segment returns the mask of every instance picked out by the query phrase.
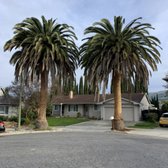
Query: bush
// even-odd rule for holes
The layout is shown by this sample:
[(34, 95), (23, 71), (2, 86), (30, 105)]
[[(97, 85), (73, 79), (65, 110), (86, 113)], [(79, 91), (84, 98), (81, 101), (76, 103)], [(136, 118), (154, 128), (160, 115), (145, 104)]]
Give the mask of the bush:
[(90, 118), (88, 119), (97, 120), (97, 117), (93, 116), (92, 116), (90, 117), (88, 117)]
[(149, 113), (148, 116), (148, 120), (147, 121), (155, 123), (157, 120), (158, 122), (158, 115), (155, 113)]
[(7, 121), (8, 119), (8, 117), (6, 116), (0, 116), (0, 121)]
[(142, 120), (145, 121), (155, 122), (159, 120), (160, 115), (160, 111), (158, 110), (143, 110), (142, 113)]
[(21, 125), (24, 125), (25, 123), (25, 118), (21, 118)]
[(8, 118), (8, 121), (11, 121), (18, 122), (18, 117), (16, 116), (12, 116)]
[(81, 113), (79, 112), (77, 112), (77, 118), (80, 118), (81, 117)]
[(29, 111), (27, 117), (25, 118), (27, 118), (31, 121), (35, 120), (36, 118), (37, 120), (37, 112), (35, 111)]
[(24, 122), (24, 124), (29, 125), (31, 123), (29, 118), (26, 118)]
[(48, 116), (48, 117), (52, 115), (52, 104), (50, 104), (48, 103), (46, 111), (46, 116)]
[(166, 102), (162, 105), (161, 109), (163, 112), (167, 112), (168, 110), (168, 102)]
[(33, 120), (37, 119), (37, 111), (33, 111), (25, 109), (22, 111), (22, 118), (26, 118), (25, 119), (27, 118), (31, 121), (35, 121)]

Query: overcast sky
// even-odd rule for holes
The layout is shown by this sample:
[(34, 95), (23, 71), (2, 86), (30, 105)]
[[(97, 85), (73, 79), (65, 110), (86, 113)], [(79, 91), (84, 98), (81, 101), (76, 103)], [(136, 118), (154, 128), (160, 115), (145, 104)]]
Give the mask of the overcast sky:
[[(158, 71), (152, 73), (152, 77), (150, 79), (149, 91), (152, 92), (157, 91), (164, 90), (163, 86), (165, 83), (162, 79), (168, 71), (168, 5), (168, 0), (106, 0), (0, 0), (0, 20), (1, 24), (0, 29), (0, 86), (3, 87), (9, 86), (14, 79), (14, 67), (8, 63), (11, 57), (12, 53), (8, 52), (3, 52), (3, 47), (6, 41), (13, 37), (13, 31), (12, 29), (16, 23), (23, 21), (26, 17), (36, 17), (40, 19), (43, 14), (48, 20), (49, 18), (57, 19), (57, 22), (62, 23), (67, 23), (75, 28), (75, 32), (78, 38), (77, 44), (79, 45), (83, 43), (80, 40), (84, 38), (83, 33), (84, 29), (89, 26), (94, 22), (99, 21), (103, 18), (108, 18), (112, 23), (114, 16), (122, 16), (126, 19), (126, 23), (138, 17), (143, 17), (142, 22), (146, 22), (151, 23), (155, 30), (151, 31), (151, 35), (154, 35), (160, 39), (163, 50), (159, 52), (161, 52), (161, 58), (162, 64), (158, 65)], [(81, 71), (77, 71), (77, 77), (81, 76)]]

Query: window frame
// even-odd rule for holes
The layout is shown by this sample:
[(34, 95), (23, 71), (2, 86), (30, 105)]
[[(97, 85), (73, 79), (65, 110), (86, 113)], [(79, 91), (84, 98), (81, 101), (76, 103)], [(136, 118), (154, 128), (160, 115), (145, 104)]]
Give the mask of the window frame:
[(0, 114), (8, 114), (9, 110), (8, 106), (2, 105), (0, 105), (0, 108), (3, 108), (3, 110), (0, 110)]
[(78, 105), (71, 104), (73, 105), (69, 105), (68, 108), (68, 112), (78, 112)]
[(59, 111), (60, 110), (60, 106), (59, 105), (55, 105), (54, 108), (55, 111)]
[(100, 105), (96, 104), (94, 104), (94, 111), (100, 111)]

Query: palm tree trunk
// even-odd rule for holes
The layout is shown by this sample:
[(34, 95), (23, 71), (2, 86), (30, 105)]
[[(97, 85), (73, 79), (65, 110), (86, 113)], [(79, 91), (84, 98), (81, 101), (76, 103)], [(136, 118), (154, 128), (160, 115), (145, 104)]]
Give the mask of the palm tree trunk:
[(41, 81), (40, 96), (39, 109), (38, 118), (36, 124), (36, 128), (41, 129), (47, 129), (48, 127), (48, 123), (46, 117), (47, 100), (48, 96), (48, 73), (45, 71), (44, 70), (41, 74)]
[(122, 104), (121, 89), (121, 73), (119, 72), (115, 72), (114, 77), (113, 85), (114, 97), (114, 116), (113, 125), (113, 129), (118, 130), (124, 130), (124, 122), (122, 118)]

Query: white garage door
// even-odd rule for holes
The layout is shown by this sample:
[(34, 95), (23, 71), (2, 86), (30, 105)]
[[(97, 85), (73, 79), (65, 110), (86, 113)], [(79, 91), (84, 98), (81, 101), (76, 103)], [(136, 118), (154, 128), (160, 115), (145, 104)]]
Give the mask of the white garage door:
[[(124, 121), (134, 121), (134, 119), (133, 108), (131, 107), (123, 107), (122, 113)], [(105, 107), (104, 110), (104, 115), (103, 119), (106, 120), (110, 120), (110, 117), (113, 116), (114, 116), (114, 108), (110, 107)]]
[(134, 117), (133, 108), (129, 107), (124, 107), (126, 108), (123, 108), (122, 112), (124, 121), (134, 121)]
[(113, 116), (114, 116), (114, 108), (110, 107), (105, 107), (104, 110), (104, 115), (103, 120), (110, 120), (110, 117)]

